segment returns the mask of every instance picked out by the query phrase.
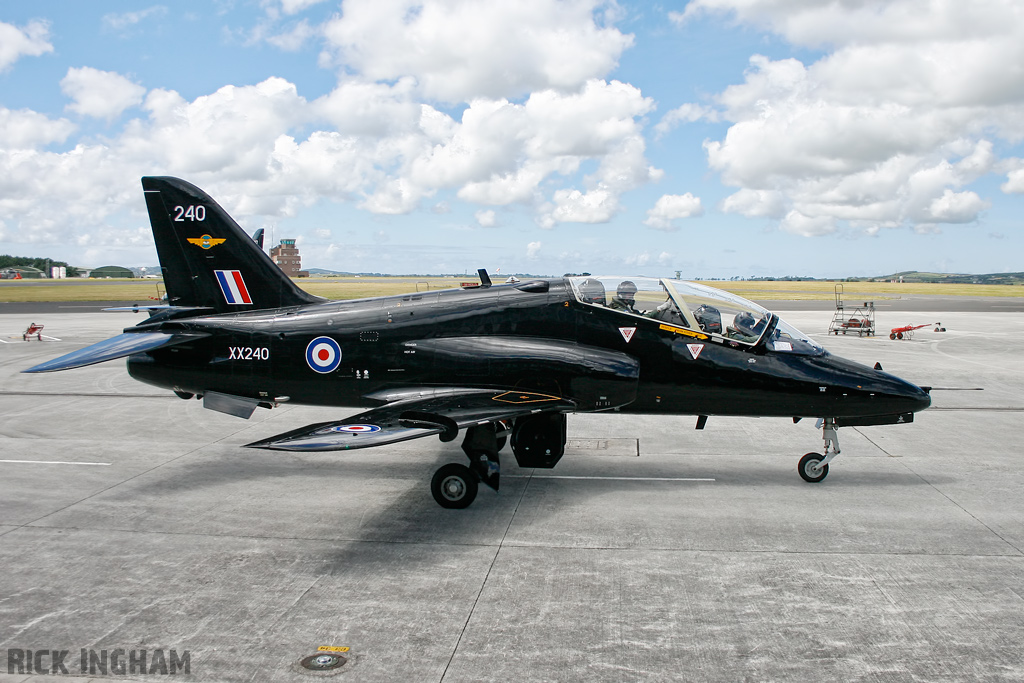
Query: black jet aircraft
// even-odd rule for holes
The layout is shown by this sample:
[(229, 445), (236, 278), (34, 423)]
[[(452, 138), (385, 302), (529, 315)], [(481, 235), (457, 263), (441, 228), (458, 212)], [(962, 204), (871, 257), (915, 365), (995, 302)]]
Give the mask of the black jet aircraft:
[(127, 356), (128, 374), (143, 382), (172, 391), (184, 399), (201, 398), (205, 407), (248, 419), (257, 407), (271, 408), (281, 403), (366, 408), (355, 416), (309, 425), (246, 445), (252, 448), (298, 451), (331, 451), (377, 446), (433, 435), (448, 443), (464, 432), (462, 447), (470, 463), (443, 465), (431, 479), (432, 496), (445, 508), (465, 508), (475, 499), (479, 482), (499, 489), (499, 453), (507, 439), (521, 468), (553, 468), (564, 453), (567, 413), (596, 412), (696, 415), (699, 430), (711, 415), (819, 418), (825, 442), (824, 453), (809, 452), (799, 461), (798, 472), (807, 482), (821, 482), (838, 452), (838, 427), (906, 423), (931, 403), (927, 391), (880, 370), (836, 357), (771, 312), (735, 295), (698, 284), (670, 279), (571, 277), (492, 284), (483, 269), (479, 286), (346, 301), (328, 301), (300, 290), (212, 198), (188, 182), (169, 177), (144, 177), (142, 184), (166, 288), (167, 304), (146, 307), (151, 317), (120, 335), (24, 371), (49, 373)]

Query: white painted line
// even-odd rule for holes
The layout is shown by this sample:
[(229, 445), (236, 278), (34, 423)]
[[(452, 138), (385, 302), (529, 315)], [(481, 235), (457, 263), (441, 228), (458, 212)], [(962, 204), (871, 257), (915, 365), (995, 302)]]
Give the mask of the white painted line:
[(514, 478), (555, 479), (584, 480), (601, 480), (624, 481), (672, 481), (695, 482), (716, 482), (715, 478), (684, 478), (662, 477), (620, 477), (598, 476), (581, 476), (559, 475), (504, 475), (502, 476)]
[(75, 462), (53, 461), (13, 460), (0, 460), (0, 463), (40, 464), (72, 465), (97, 466), (108, 466), (112, 463), (90, 462)]

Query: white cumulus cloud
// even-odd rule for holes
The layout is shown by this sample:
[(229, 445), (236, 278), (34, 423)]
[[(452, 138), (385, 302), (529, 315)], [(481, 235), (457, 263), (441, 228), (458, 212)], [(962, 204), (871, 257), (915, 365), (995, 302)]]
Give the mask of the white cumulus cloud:
[(474, 213), (474, 216), (479, 226), (486, 228), (489, 228), (497, 226), (497, 217), (494, 210), (480, 210)]
[(472, 0), (347, 0), (341, 14), (324, 26), (324, 34), (341, 63), (375, 81), (388, 81), (412, 75), (426, 97), (452, 102), (467, 101), (475, 97), (512, 98), (543, 89), (575, 89), (590, 79), (602, 77), (617, 65), (620, 54), (632, 44), (632, 37), (607, 24), (614, 6), (602, 0), (525, 0), (503, 3), (483, 3)]
[(324, 1), (325, 0), (281, 0), (281, 9), (286, 14), (294, 14), (302, 11), (312, 6)]
[(294, 52), (300, 50), (308, 39), (315, 37), (319, 33), (318, 29), (310, 25), (307, 20), (302, 20), (290, 27), (287, 31), (266, 37), (267, 42), (287, 52)]
[(45, 22), (36, 20), (28, 23), (23, 29), (11, 24), (0, 22), (0, 73), (8, 68), (22, 56), (37, 56), (53, 51), (53, 47), (49, 40), (49, 25)]
[[(826, 234), (845, 225), (871, 232), (880, 228), (970, 222), (990, 204), (965, 186), (997, 168), (992, 142), (1000, 140), (1013, 144), (1024, 138), (1024, 72), (1006, 65), (1024, 63), (1024, 6), (1012, 0), (983, 0), (967, 5), (937, 0), (890, 0), (883, 2), (806, 3), (800, 0), (694, 0), (672, 19), (680, 23), (702, 13), (727, 12), (737, 20), (777, 33), (795, 45), (830, 50), (815, 62), (753, 56), (743, 82), (729, 87), (715, 97), (721, 119), (731, 124), (723, 139), (706, 142), (709, 166), (738, 191), (723, 203), (723, 209), (749, 216), (781, 218), (782, 229), (806, 235)], [(695, 109), (683, 109), (673, 118), (666, 117), (660, 125), (697, 116)]]
[[(67, 111), (114, 121), (132, 106), (139, 112), (99, 140), (56, 153), (44, 146), (69, 139), (74, 124), (27, 111), (2, 113), (7, 124), (0, 133), (0, 215), (9, 233), (20, 230), (36, 239), (63, 241), (76, 230), (87, 231), (93, 240), (117, 211), (137, 210), (137, 177), (156, 173), (182, 176), (207, 190), (238, 217), (285, 218), (322, 199), (346, 202), (371, 213), (388, 215), (423, 210), (447, 211), (450, 196), (475, 205), (481, 225), (499, 219), (494, 207), (518, 204), (548, 228), (562, 222), (605, 222), (622, 209), (621, 195), (662, 175), (645, 157), (644, 124), (655, 103), (630, 84), (602, 79), (633, 39), (614, 27), (616, 6), (604, 0), (529, 0), (516, 4), (477, 3), (466, 0), (352, 0), (322, 26), (304, 18), (281, 34), (280, 16), (307, 9), (312, 1), (263, 2), (266, 13), (259, 39), (291, 48), (322, 35), (339, 78), (334, 90), (309, 102), (291, 82), (275, 76), (253, 85), (228, 85), (190, 100), (167, 88), (147, 90), (124, 75), (88, 67), (69, 69), (60, 86), (70, 100)], [(162, 4), (143, 11), (109, 15), (108, 27), (130, 27), (156, 15)], [(459, 103), (449, 109), (437, 101)]]
[(116, 72), (103, 71), (90, 67), (75, 68), (71, 67), (60, 83), (62, 92), (73, 100), (68, 109), (82, 115), (100, 118), (113, 119), (120, 115), (125, 109), (142, 103), (146, 89)]
[(76, 126), (66, 119), (53, 120), (42, 114), (26, 109), (15, 111), (0, 107), (0, 149), (32, 149), (38, 146), (44, 146), (56, 142), (62, 142), (75, 130)]
[(678, 228), (672, 223), (675, 219), (695, 217), (703, 214), (703, 209), (700, 198), (688, 193), (681, 195), (664, 195), (658, 199), (653, 208), (648, 211), (644, 223), (650, 227), (661, 230), (674, 230)]

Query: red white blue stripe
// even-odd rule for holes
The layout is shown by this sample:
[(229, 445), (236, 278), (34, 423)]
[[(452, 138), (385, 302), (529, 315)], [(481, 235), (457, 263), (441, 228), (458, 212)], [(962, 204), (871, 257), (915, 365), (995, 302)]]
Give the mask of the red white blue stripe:
[(252, 304), (252, 300), (239, 270), (215, 270), (214, 272), (220, 287), (228, 304), (238, 304), (236, 305)]

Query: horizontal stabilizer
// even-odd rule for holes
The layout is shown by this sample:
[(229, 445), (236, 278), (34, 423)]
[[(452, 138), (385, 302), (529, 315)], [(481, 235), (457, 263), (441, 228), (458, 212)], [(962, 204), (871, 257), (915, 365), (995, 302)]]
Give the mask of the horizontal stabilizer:
[(575, 409), (575, 403), (556, 396), (527, 392), (470, 389), (462, 390), (423, 391), (421, 397), (396, 401), (339, 421), (314, 424), (252, 443), (245, 447), (292, 451), (327, 451), (363, 448), (395, 443), (436, 434), (445, 442), (454, 439), (460, 429), (477, 424), (542, 412), (567, 412)]
[(136, 304), (132, 306), (115, 307), (100, 309), (105, 312), (137, 312), (145, 310), (150, 312), (159, 311), (172, 311), (176, 313), (189, 313), (193, 314), (201, 312), (215, 312), (215, 309), (209, 307), (187, 306), (177, 306), (165, 304), (143, 305)]
[(143, 332), (141, 333), (125, 333), (22, 371), (24, 373), (33, 373), (50, 372), (76, 368), (128, 356), (209, 336), (207, 333), (179, 333)]

